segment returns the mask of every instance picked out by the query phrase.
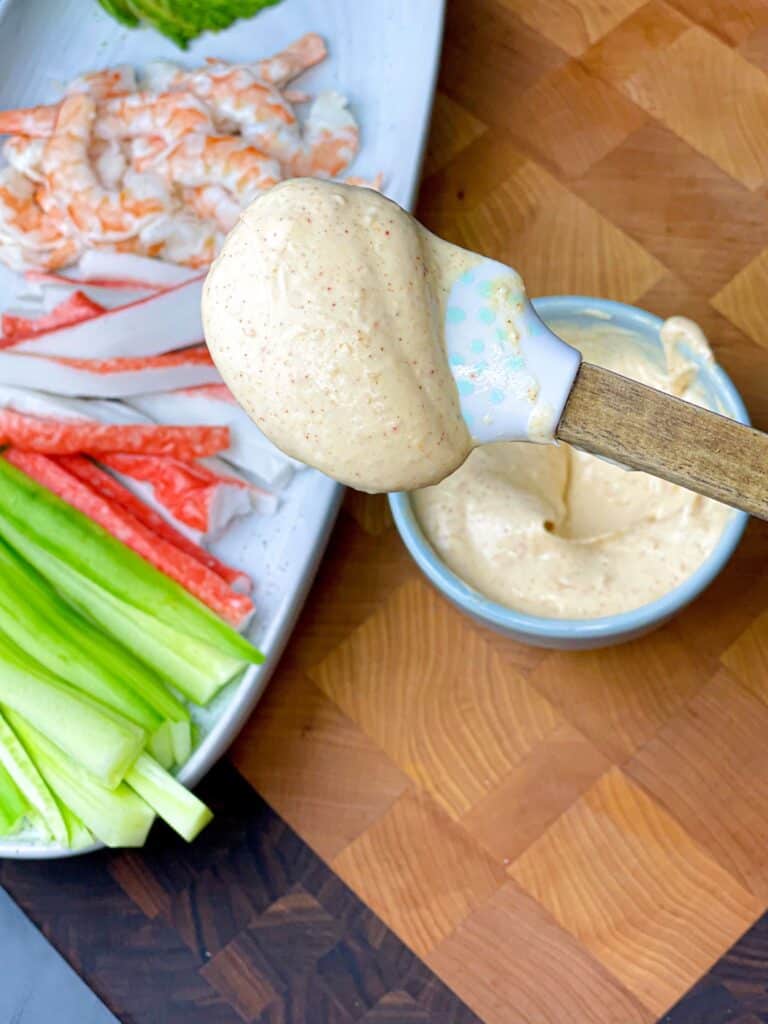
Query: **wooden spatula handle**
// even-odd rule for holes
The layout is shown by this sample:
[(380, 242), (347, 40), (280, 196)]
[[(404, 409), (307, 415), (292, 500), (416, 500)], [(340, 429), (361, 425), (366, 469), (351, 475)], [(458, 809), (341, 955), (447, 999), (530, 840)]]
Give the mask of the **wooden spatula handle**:
[(634, 469), (642, 470), (768, 520), (768, 435), (594, 365), (583, 362), (567, 402), (557, 430), (558, 438), (588, 452), (607, 457)]

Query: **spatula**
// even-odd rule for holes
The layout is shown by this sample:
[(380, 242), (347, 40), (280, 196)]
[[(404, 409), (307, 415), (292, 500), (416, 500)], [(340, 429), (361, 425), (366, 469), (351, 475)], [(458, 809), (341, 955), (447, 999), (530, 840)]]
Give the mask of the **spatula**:
[(493, 260), (483, 259), (454, 283), (447, 301), (445, 335), (450, 366), (459, 391), (462, 413), (477, 444), (506, 440), (545, 440), (553, 436), (586, 451), (649, 473), (768, 520), (768, 435), (705, 409), (581, 360), (580, 353), (555, 335), (538, 317), (516, 272)]

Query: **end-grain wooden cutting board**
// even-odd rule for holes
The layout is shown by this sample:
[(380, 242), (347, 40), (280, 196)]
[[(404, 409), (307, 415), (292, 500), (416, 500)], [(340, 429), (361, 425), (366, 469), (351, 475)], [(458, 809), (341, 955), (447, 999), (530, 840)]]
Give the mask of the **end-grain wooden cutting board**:
[[(768, 907), (768, 530), (754, 521), (732, 565), (702, 599), (662, 631), (622, 648), (577, 654), (530, 650), (476, 627), (431, 590), (404, 552), (382, 500), (349, 494), (332, 546), (282, 669), (235, 750), (235, 762), (252, 783), (364, 900), (488, 1023), (640, 1024), (663, 1015)], [(449, 7), (443, 63), (418, 214), (438, 234), (519, 268), (533, 295), (581, 292), (634, 303), (662, 315), (683, 314), (699, 322), (745, 398), (756, 426), (768, 429), (768, 4), (763, 0), (545, 0), (454, 0)]]
[[(754, 522), (731, 565), (699, 601), (660, 632), (624, 647), (577, 654), (528, 649), (479, 628), (450, 607), (421, 577), (398, 539), (383, 501), (349, 494), (318, 580), (279, 671), (232, 754), (247, 784), (225, 765), (211, 774), (202, 793), (217, 808), (218, 819), (190, 849), (162, 834), (144, 851), (49, 865), (0, 864), (0, 879), (106, 1001), (133, 1023), (445, 1024), (473, 1020), (332, 876), (333, 871), (487, 1024), (754, 1024), (768, 1017), (768, 526)], [(443, 236), (520, 268), (533, 294), (584, 293), (633, 302), (661, 315), (684, 314), (700, 322), (760, 428), (768, 429), (768, 0), (449, 0), (444, 57), (419, 210), (422, 220)], [(254, 790), (328, 863), (330, 872), (302, 846)]]

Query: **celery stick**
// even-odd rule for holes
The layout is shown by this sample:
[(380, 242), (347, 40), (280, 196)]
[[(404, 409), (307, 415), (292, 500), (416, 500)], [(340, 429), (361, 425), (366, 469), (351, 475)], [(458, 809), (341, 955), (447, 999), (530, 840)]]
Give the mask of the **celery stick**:
[(0, 633), (0, 702), (22, 715), (104, 784), (110, 788), (118, 785), (145, 745), (146, 735), (143, 730), (86, 695), (79, 692), (49, 673), (13, 644), (4, 634)]
[[(0, 629), (50, 671), (113, 709), (150, 733), (150, 744), (163, 764), (172, 765), (174, 756), (165, 724), (181, 722), (180, 731), (189, 731), (189, 712), (168, 690), (162, 681), (64, 601), (39, 573), (0, 539)], [(161, 729), (164, 733), (154, 738)]]
[(254, 646), (177, 583), (159, 571), (93, 521), (0, 457), (0, 509), (3, 520), (10, 522), (30, 539), (111, 594), (176, 631), (189, 635), (232, 657), (257, 664), (263, 662), (263, 657)]
[(152, 734), (162, 725), (163, 720), (159, 714), (120, 680), (103, 669), (98, 658), (102, 635), (86, 620), (63, 602), (38, 574), (19, 559), (4, 543), (0, 540), (0, 628), (23, 650), (30, 654), (51, 672), (110, 707)]
[(89, 612), (97, 617), (104, 628), (114, 631), (120, 628), (137, 655), (145, 660), (163, 678), (197, 704), (206, 705), (220, 689), (244, 669), (245, 664), (242, 660), (234, 659), (187, 635), (176, 631), (141, 611), (103, 592), (99, 593), (92, 590), (93, 584), (80, 578), (80, 595), (89, 592)]
[(164, 721), (161, 726), (150, 738), (147, 745), (148, 752), (166, 769), (171, 768), (177, 761), (173, 743), (173, 723)]
[(0, 761), (11, 776), (30, 804), (36, 811), (45, 829), (52, 838), (61, 845), (67, 847), (69, 839), (68, 831), (57, 802), (26, 750), (1, 712), (0, 714)]
[(7, 835), (16, 831), (29, 810), (29, 804), (24, 796), (5, 767), (0, 762), (0, 835)]
[(177, 764), (184, 764), (191, 754), (192, 746), (192, 728), (190, 723), (182, 723), (188, 726), (186, 730), (182, 730), (179, 723), (171, 723), (171, 730), (172, 735), (171, 742)]
[(68, 837), (68, 848), (74, 850), (82, 849), (93, 844), (95, 840), (93, 835), (87, 828), (80, 818), (68, 807), (63, 802), (58, 801), (60, 811), (67, 827)]
[(212, 812), (193, 794), (182, 785), (149, 756), (142, 753), (126, 776), (126, 783), (142, 797), (149, 806), (178, 833), (188, 841), (192, 841), (213, 817)]
[(107, 789), (96, 782), (57, 747), (18, 714), (10, 713), (9, 717), (15, 730), (50, 787), (59, 799), (77, 815), (94, 836), (110, 847), (134, 847), (143, 845), (154, 818), (151, 808), (123, 782), (114, 789)]
[(73, 604), (97, 623), (164, 679), (196, 703), (206, 704), (220, 688), (244, 668), (245, 661), (234, 658), (173, 628), (115, 596), (40, 546), (0, 514), (0, 532), (16, 551), (28, 561)]

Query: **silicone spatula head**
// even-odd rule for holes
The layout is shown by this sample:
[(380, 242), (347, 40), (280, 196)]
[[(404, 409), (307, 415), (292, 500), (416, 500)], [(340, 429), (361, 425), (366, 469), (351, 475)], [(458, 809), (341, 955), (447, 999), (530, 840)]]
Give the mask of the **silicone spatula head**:
[(526, 295), (522, 280), (516, 271), (491, 259), (483, 259), (461, 275), (450, 290), (445, 313), (445, 340), (449, 363), (459, 394), (462, 415), (476, 444), (507, 440), (552, 441), (581, 362), (580, 353), (550, 331), (538, 316)]

